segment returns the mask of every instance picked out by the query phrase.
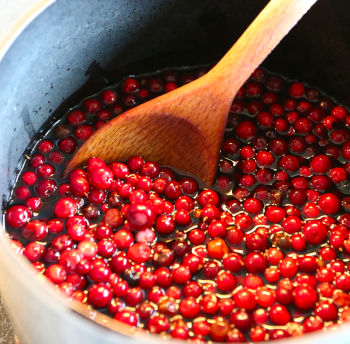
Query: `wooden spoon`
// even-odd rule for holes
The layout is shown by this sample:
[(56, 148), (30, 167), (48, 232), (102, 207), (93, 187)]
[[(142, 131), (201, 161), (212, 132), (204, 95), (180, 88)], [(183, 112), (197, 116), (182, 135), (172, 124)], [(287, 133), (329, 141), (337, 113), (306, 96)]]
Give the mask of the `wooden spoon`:
[(125, 160), (133, 155), (140, 155), (147, 160), (152, 160), (162, 165), (171, 166), (196, 176), (207, 184), (212, 185), (215, 177), (220, 148), (230, 107), (237, 92), (251, 74), (298, 21), (317, 0), (271, 0), (234, 45), (214, 68), (202, 77), (171, 92), (158, 97), (127, 111), (109, 122), (97, 131), (79, 148), (66, 168), (66, 173), (85, 162), (89, 157), (98, 157), (106, 161), (119, 160)]

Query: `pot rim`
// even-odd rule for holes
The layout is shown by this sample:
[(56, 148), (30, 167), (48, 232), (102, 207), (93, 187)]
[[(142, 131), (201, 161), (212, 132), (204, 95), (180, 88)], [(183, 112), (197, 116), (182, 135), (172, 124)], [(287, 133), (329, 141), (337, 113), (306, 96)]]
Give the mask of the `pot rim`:
[[(54, 286), (39, 275), (32, 268), (29, 263), (24, 257), (17, 255), (11, 247), (9, 237), (3, 225), (0, 220), (0, 261), (1, 265), (9, 265), (16, 271), (22, 271), (14, 277), (20, 281), (22, 285), (26, 285), (29, 292), (39, 298), (45, 299), (45, 305), (55, 312), (60, 312), (66, 318), (73, 323), (84, 323), (84, 325), (94, 327), (102, 335), (115, 341), (121, 335), (126, 335), (128, 339), (141, 340), (147, 343), (164, 342), (164, 338), (158, 335), (147, 333), (140, 329), (136, 329), (116, 320), (97, 311), (90, 309), (76, 301), (70, 301), (59, 294)], [(8, 13), (0, 12), (0, 21), (2, 25), (0, 29), (0, 63), (16, 39), (22, 32), (39, 14), (57, 0), (12, 0), (9, 17)], [(325, 331), (318, 331), (293, 338), (286, 338), (281, 340), (273, 341), (273, 343), (307, 344), (316, 342), (320, 344), (325, 344), (333, 339), (338, 343), (348, 343), (347, 339), (350, 332), (350, 322), (341, 325), (336, 328)], [(183, 344), (183, 340), (171, 339), (173, 343)]]

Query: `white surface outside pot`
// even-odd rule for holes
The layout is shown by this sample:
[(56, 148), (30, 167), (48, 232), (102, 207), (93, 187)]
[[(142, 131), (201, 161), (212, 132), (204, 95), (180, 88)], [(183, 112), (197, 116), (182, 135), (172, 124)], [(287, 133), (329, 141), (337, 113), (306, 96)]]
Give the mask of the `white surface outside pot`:
[(13, 42), (29, 22), (49, 5), (55, 1), (53, 0), (15, 0), (11, 1), (5, 0), (0, 0), (0, 60)]

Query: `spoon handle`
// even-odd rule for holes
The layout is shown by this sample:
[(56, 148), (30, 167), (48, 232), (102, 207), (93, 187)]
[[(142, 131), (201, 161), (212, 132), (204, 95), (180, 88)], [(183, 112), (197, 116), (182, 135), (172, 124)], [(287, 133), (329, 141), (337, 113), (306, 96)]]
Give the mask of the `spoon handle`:
[(271, 0), (241, 36), (238, 40), (213, 69), (208, 73), (208, 77), (212, 79), (227, 96), (233, 98), (240, 88), (253, 72), (288, 33), (317, 0)]

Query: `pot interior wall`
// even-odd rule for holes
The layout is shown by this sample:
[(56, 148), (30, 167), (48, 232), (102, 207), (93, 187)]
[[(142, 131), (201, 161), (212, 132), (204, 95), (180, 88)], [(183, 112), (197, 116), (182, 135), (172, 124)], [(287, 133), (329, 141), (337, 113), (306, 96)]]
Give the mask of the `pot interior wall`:
[[(5, 204), (20, 158), (29, 142), (34, 140), (44, 121), (62, 104), (61, 109), (74, 105), (77, 98), (89, 95), (104, 84), (106, 75), (111, 83), (124, 74), (152, 71), (161, 67), (197, 64), (216, 61), (232, 44), (267, 2), (260, 0), (243, 1), (237, 0), (142, 0), (134, 1), (112, 0), (58, 0), (28, 26), (16, 41), (0, 63), (0, 114), (1, 118), (0, 137), (0, 192)], [(350, 82), (349, 56), (350, 28), (347, 24), (350, 19), (349, 3), (345, 0), (321, 0), (264, 63), (269, 69), (318, 86), (346, 103), (350, 104), (349, 86)]]

